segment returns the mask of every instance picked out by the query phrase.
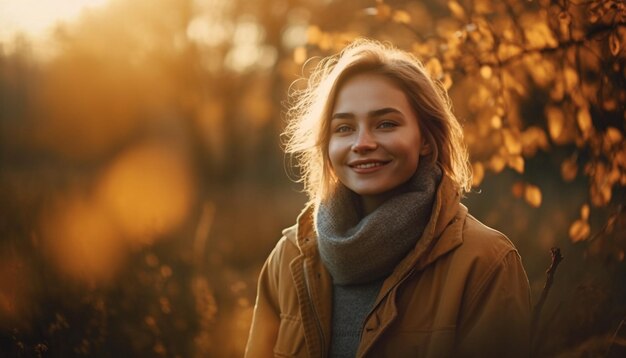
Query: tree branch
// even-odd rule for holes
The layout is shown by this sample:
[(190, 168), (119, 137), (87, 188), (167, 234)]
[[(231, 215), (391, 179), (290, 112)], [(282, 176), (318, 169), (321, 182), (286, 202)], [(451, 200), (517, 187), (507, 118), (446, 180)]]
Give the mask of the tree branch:
[(546, 281), (539, 300), (534, 308), (532, 320), (531, 325), (533, 336), (536, 331), (542, 309), (545, 302), (548, 294), (553, 282), (555, 273), (558, 266), (563, 259), (563, 256), (561, 255), (560, 248), (555, 247), (551, 249), (551, 254), (552, 260), (550, 265), (546, 272)]

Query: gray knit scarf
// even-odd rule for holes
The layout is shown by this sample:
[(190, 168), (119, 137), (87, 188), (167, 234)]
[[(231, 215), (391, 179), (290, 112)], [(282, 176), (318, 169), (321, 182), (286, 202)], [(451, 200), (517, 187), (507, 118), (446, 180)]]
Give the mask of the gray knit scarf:
[(427, 158), (422, 157), (415, 174), (408, 182), (397, 188), (398, 194), (393, 196), (366, 217), (361, 217), (360, 201), (358, 195), (341, 184), (330, 199), (320, 203), (317, 209), (315, 224), (318, 236), (318, 246), (321, 258), (332, 277), (334, 284), (360, 284), (370, 282), (388, 276), (399, 262), (413, 247), (421, 236), (430, 216), (436, 190), (442, 176), (442, 172), (438, 165)]

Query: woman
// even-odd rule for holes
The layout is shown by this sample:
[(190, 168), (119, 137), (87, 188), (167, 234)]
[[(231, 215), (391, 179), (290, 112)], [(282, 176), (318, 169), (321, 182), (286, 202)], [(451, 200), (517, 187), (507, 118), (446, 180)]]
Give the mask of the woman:
[(295, 226), (287, 229), (262, 268), (246, 356), (371, 357), (528, 356), (530, 292), (527, 278), (516, 249), (504, 235), (484, 225), (471, 216), (459, 201), (462, 194), (471, 188), (471, 172), (460, 126), (450, 109), (447, 94), (427, 74), (422, 64), (410, 54), (373, 41), (357, 40), (340, 53), (321, 62), (311, 77), (306, 90), (296, 94), (295, 104), (289, 113), (287, 152), (297, 156), (310, 202), (300, 215)]

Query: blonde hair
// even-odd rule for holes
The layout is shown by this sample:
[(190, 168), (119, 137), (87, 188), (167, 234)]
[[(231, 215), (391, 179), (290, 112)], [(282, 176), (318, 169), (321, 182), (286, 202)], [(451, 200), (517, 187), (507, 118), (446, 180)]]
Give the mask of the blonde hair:
[(299, 165), (302, 182), (311, 202), (316, 203), (330, 196), (338, 181), (329, 164), (328, 150), (330, 118), (337, 93), (346, 80), (358, 74), (367, 73), (380, 74), (394, 81), (405, 94), (418, 119), (418, 125), (427, 145), (431, 148), (431, 160), (436, 161), (447, 175), (458, 185), (460, 191), (468, 192), (471, 188), (472, 174), (461, 126), (452, 112), (449, 98), (446, 91), (438, 82), (431, 79), (421, 62), (411, 54), (380, 42), (364, 39), (358, 39), (351, 43), (338, 54), (321, 60), (309, 77), (306, 89), (290, 93), (292, 104), (287, 113), (288, 124), (283, 135), (287, 138), (285, 152), (294, 156)]

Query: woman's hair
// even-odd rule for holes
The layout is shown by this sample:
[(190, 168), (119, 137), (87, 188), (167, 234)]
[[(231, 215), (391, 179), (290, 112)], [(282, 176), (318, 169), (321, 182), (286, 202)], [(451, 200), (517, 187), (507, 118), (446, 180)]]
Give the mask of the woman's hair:
[(330, 120), (338, 91), (348, 79), (358, 74), (369, 73), (382, 75), (392, 80), (405, 94), (418, 120), (418, 124), (426, 145), (431, 149), (431, 160), (436, 161), (448, 176), (459, 186), (459, 190), (466, 193), (471, 187), (471, 168), (461, 126), (451, 110), (451, 105), (446, 91), (438, 82), (431, 79), (421, 62), (411, 54), (380, 42), (364, 39), (358, 39), (351, 43), (338, 54), (324, 59), (318, 64), (309, 78), (307, 88), (290, 94), (291, 105), (287, 112), (288, 124), (284, 133), (287, 139), (285, 151), (296, 158), (301, 172), (301, 180), (310, 200), (315, 203), (328, 197), (336, 186), (338, 181), (330, 166), (328, 152)]

